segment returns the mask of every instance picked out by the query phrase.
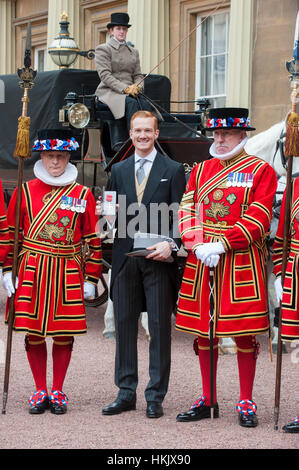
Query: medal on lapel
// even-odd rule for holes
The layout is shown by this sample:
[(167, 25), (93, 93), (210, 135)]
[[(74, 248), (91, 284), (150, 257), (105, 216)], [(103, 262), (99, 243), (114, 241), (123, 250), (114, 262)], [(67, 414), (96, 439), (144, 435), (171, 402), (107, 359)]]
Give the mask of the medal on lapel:
[(238, 173), (237, 176), (238, 174), (237, 181), (237, 187), (241, 187), (242, 186), (243, 174), (244, 173)]
[(254, 175), (251, 173), (248, 174), (247, 183), (247, 187), (249, 187), (249, 188), (253, 186), (253, 183)]
[(68, 210), (72, 209), (71, 208), (73, 198), (71, 197), (67, 197), (66, 200), (67, 198), (66, 209)]
[(75, 198), (74, 197), (72, 203), (71, 207), (71, 211), (74, 212), (76, 211), (76, 207), (77, 199)]
[(81, 213), (84, 213), (86, 209), (86, 205), (87, 201), (85, 200), (81, 200)]
[(227, 187), (231, 187), (232, 185), (233, 177), (233, 173), (230, 172), (228, 175), (227, 181), (226, 184)]
[(76, 205), (75, 209), (77, 213), (81, 212), (81, 199), (76, 199)]
[(63, 210), (65, 210), (67, 205), (67, 200), (66, 196), (62, 196), (61, 199), (61, 203), (60, 208)]
[(238, 173), (234, 172), (233, 174), (232, 185), (234, 187), (236, 187), (238, 182)]

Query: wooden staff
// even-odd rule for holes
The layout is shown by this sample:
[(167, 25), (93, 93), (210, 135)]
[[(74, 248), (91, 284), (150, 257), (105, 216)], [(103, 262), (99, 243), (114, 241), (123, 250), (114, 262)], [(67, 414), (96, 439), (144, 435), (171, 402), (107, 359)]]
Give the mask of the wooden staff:
[(215, 409), (214, 396), (214, 326), (215, 310), (214, 287), (214, 269), (210, 267), (209, 274), (209, 280), (210, 294), (209, 298), (210, 302), (209, 323), (209, 348), (210, 370), (210, 399), (211, 419), (214, 419), (214, 413)]
[[(294, 80), (293, 84), (292, 101), (292, 108), (287, 118), (286, 140), (285, 147), (285, 154), (288, 158), (287, 177), (286, 185), (284, 225), (283, 246), (282, 265), (281, 282), (282, 286), (284, 285), (285, 275), (288, 260), (289, 248), (290, 222), (292, 191), (292, 180), (293, 156), (299, 156), (299, 130), (298, 132), (299, 117), (296, 111), (297, 87), (297, 80)], [(278, 426), (280, 399), (281, 381), (282, 359), (282, 352), (281, 329), (282, 320), (281, 301), (280, 306), (278, 326), (278, 337), (277, 352), (276, 371), (275, 394), (274, 419), (274, 429), (277, 430)]]
[[(283, 248), (281, 282), (283, 287), (285, 277), (285, 273), (288, 257), (288, 244), (289, 240), (290, 218), (290, 208), (292, 188), (292, 171), (293, 161), (292, 157), (289, 157), (288, 160), (287, 177), (286, 188), (286, 199), (285, 210), (284, 225)], [(281, 323), (282, 318), (281, 309), (281, 301), (280, 303), (280, 307), (278, 325), (278, 340), (277, 347), (276, 370), (275, 393), (274, 420), (274, 429), (277, 430), (278, 428), (279, 408), (280, 402), (281, 377), (282, 359)]]
[[(18, 130), (14, 155), (18, 160), (17, 202), (16, 207), (13, 257), (12, 272), (12, 281), (14, 288), (16, 283), (18, 259), (21, 203), (22, 199), (23, 170), (24, 168), (24, 159), (31, 157), (30, 144), (30, 137), (29, 133), (30, 125), (30, 119), (27, 115), (28, 104), (29, 100), (28, 95), (28, 90), (32, 88), (34, 84), (34, 79), (37, 73), (31, 69), (31, 26), (28, 22), (24, 61), (24, 67), (17, 72), (20, 79), (19, 83), (20, 87), (24, 89), (24, 93), (22, 99), (22, 114), (18, 120)], [(9, 299), (8, 316), (8, 325), (7, 338), (6, 355), (4, 379), (2, 415), (6, 413), (6, 405), (8, 396), (12, 343), (12, 337), (15, 315), (15, 293), (13, 293)]]

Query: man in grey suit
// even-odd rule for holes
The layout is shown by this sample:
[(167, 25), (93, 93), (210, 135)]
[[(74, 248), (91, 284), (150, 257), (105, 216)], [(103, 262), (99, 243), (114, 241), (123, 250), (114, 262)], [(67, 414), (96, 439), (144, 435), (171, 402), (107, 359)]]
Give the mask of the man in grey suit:
[[(154, 147), (155, 141), (159, 134), (157, 118), (149, 111), (139, 111), (132, 117), (130, 134), (135, 150), (135, 154), (122, 162), (113, 165), (109, 189), (117, 192), (119, 206), (117, 219), (117, 228), (113, 248), (110, 294), (114, 306), (116, 334), (115, 382), (119, 390), (116, 400), (104, 408), (102, 414), (111, 415), (130, 410), (136, 409), (136, 390), (138, 382), (137, 357), (138, 318), (142, 311), (147, 310), (150, 337), (149, 352), (149, 381), (145, 391), (145, 396), (147, 403), (146, 415), (150, 418), (158, 418), (163, 415), (162, 402), (167, 392), (170, 372), (171, 351), (171, 316), (177, 300), (178, 283), (176, 251), (181, 244), (177, 228), (177, 213), (179, 204), (185, 188), (185, 174), (183, 165), (157, 152)], [(142, 257), (128, 256), (127, 253), (132, 253), (134, 245), (134, 236), (139, 230), (153, 236), (152, 246), (148, 247), (149, 255)], [(167, 240), (156, 242), (153, 234), (164, 235)]]

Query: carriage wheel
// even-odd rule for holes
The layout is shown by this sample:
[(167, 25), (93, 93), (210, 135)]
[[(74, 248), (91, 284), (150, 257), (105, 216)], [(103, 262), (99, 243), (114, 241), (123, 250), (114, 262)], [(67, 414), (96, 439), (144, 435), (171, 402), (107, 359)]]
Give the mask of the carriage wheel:
[(94, 299), (85, 299), (85, 303), (86, 307), (97, 307), (102, 305), (106, 303), (108, 299), (109, 289), (103, 274), (102, 274), (99, 280), (99, 282), (96, 289), (96, 294)]

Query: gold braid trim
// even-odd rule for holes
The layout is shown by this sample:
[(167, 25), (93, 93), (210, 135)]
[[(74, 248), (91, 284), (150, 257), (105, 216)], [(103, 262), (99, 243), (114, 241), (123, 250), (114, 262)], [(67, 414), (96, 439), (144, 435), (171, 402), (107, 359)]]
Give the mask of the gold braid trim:
[(53, 338), (53, 342), (57, 345), (62, 345), (60, 346), (68, 345), (72, 344), (73, 341), (68, 341), (62, 342), (64, 341), (58, 341), (54, 339)]
[[(205, 347), (206, 346), (199, 346), (198, 344), (198, 349), (201, 350), (209, 350), (210, 348), (209, 346)], [(213, 349), (217, 349), (218, 347), (217, 343), (216, 345), (213, 346)]]
[(243, 352), (244, 353), (255, 352), (255, 348), (246, 349), (242, 349), (238, 347), (237, 346), (237, 351)]

